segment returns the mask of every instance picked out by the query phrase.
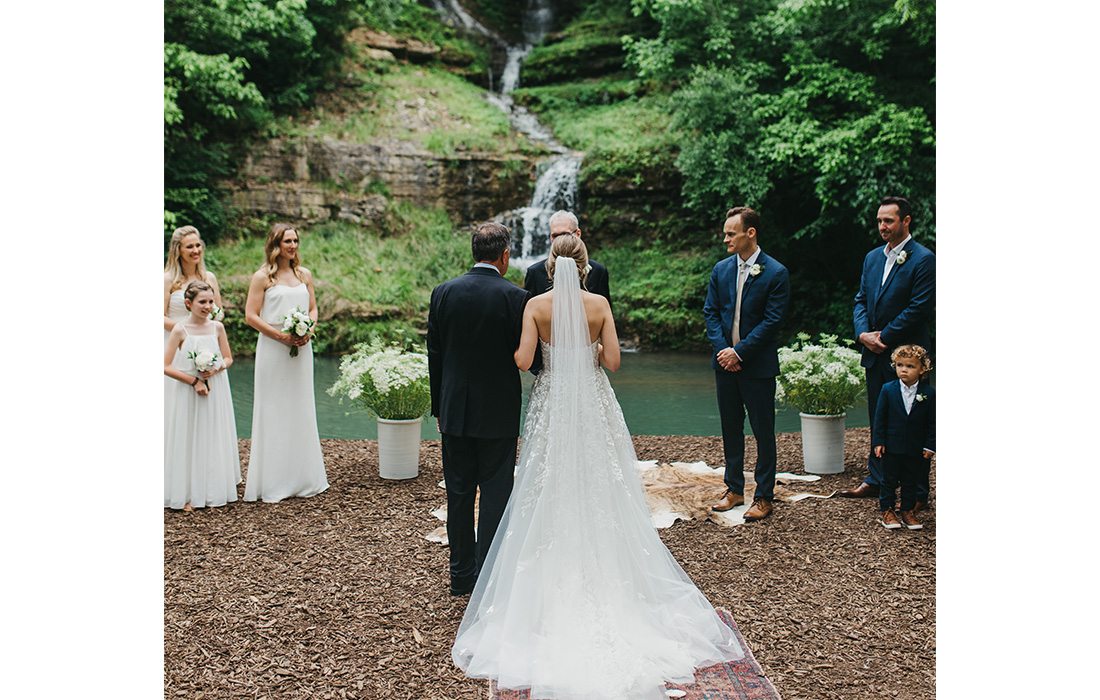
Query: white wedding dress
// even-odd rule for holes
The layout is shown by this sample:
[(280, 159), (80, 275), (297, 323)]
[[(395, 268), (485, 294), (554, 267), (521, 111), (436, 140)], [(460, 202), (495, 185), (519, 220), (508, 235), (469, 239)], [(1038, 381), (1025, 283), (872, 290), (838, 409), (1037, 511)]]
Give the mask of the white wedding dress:
[[(318, 434), (314, 389), (312, 342), (300, 347), (297, 357), (290, 357), (290, 346), (259, 334), (255, 355), (254, 400), (250, 455), (243, 500), (275, 503), (290, 497), (307, 497), (319, 494), (329, 487)], [(286, 314), (296, 307), (309, 310), (309, 292), (305, 283), (292, 286), (276, 284), (266, 289), (260, 315), (268, 324), (280, 329)]]
[(499, 688), (530, 689), (532, 698), (562, 700), (665, 699), (665, 682), (692, 683), (695, 669), (744, 656), (733, 633), (663, 545), (653, 526), (636, 466), (636, 454), (620, 408), (605, 373), (598, 367), (596, 343), (590, 342), (574, 264), (557, 267), (551, 342), (542, 344), (545, 366), (532, 388), (515, 485), (451, 649), (454, 662), (471, 677), (496, 679)]

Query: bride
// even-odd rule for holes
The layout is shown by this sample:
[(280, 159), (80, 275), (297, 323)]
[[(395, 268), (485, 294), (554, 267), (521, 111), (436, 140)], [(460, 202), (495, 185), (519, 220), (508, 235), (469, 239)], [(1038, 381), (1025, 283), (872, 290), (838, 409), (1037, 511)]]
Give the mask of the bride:
[(546, 365), (532, 388), (514, 488), (451, 649), (453, 661), (471, 677), (496, 679), (499, 688), (530, 689), (532, 698), (583, 700), (664, 699), (666, 682), (693, 683), (694, 670), (744, 656), (734, 636), (660, 540), (652, 524), (637, 469), (633, 445), (615, 395), (598, 362), (614, 372), (620, 364), (618, 341), (609, 304), (603, 297), (582, 290), (588, 255), (580, 238), (568, 235), (555, 237), (547, 264), (554, 288), (527, 303), (516, 361), (521, 370), (529, 369), (539, 342)]

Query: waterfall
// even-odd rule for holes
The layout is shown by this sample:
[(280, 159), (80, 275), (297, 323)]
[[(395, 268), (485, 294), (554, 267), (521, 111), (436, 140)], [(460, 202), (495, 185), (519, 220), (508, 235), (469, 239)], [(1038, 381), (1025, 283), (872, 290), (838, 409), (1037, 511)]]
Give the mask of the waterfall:
[(555, 155), (540, 165), (538, 178), (533, 195), (527, 206), (498, 215), (495, 219), (509, 226), (513, 233), (512, 265), (521, 269), (541, 258), (548, 250), (549, 216), (558, 209), (575, 210), (577, 203), (577, 177), (583, 154), (571, 151), (554, 139), (552, 132), (524, 107), (515, 105), (511, 94), (519, 85), (522, 62), (534, 46), (546, 36), (553, 22), (553, 8), (550, 0), (526, 0), (522, 21), (523, 44), (512, 45), (472, 17), (457, 0), (432, 0), (436, 11), (449, 23), (479, 34), (506, 50), (506, 59), (500, 82), (500, 92), (489, 92), (487, 99), (507, 114), (513, 127), (531, 139), (543, 144)]

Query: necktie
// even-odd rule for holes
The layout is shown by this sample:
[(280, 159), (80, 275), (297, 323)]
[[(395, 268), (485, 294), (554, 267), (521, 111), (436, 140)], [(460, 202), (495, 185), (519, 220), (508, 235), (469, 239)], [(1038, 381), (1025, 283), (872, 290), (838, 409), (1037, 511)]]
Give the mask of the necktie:
[(732, 334), (733, 346), (740, 342), (739, 326), (742, 300), (742, 292), (744, 283), (747, 277), (747, 262), (739, 264), (734, 318), (733, 323)]

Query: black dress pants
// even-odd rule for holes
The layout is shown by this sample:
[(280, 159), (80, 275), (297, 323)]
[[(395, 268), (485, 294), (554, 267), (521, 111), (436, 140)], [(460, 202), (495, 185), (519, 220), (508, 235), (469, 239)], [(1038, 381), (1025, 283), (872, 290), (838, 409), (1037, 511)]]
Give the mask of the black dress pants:
[[(479, 438), (456, 436), (443, 433), (442, 438), (442, 456), (448, 508), (446, 527), (449, 541), (451, 586), (463, 590), (470, 588), (476, 580), (493, 539), (513, 487), (518, 438)], [(476, 539), (473, 522), (475, 495), (479, 487), (481, 492), (479, 506)]]

